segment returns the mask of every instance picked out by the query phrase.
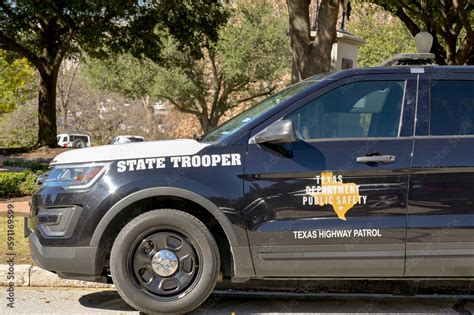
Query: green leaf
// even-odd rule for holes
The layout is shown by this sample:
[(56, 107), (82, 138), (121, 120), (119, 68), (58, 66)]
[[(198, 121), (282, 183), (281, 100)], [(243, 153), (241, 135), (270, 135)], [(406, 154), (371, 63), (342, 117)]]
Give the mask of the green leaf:
[(33, 95), (36, 76), (33, 68), (31, 68), (28, 62), (25, 58), (14, 59), (11, 61), (4, 51), (0, 51), (0, 114), (13, 111), (18, 105), (32, 97)]

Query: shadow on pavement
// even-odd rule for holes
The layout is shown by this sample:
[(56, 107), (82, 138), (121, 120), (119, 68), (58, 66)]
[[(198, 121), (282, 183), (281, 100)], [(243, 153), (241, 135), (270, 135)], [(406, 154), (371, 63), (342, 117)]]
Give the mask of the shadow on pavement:
[[(474, 307), (474, 299), (470, 296), (407, 296), (381, 294), (303, 294), (256, 292), (215, 291), (204, 304), (191, 314), (215, 314), (250, 313), (254, 314), (273, 313), (293, 314), (328, 313), (429, 313), (445, 314), (449, 313), (454, 314), (471, 315)], [(116, 291), (111, 290), (89, 293), (79, 298), (79, 303), (83, 306), (96, 311), (104, 310), (119, 311), (135, 311), (125, 303)]]
[(434, 295), (428, 296), (410, 296), (379, 294), (312, 294), (264, 293), (255, 292), (251, 293), (244, 292), (225, 294), (214, 292), (203, 305), (192, 314), (224, 314), (239, 313), (266, 314), (270, 313), (293, 314), (338, 313), (411, 313), (454, 314), (471, 315), (474, 307), (474, 299), (470, 296), (447, 296), (443, 297)]
[(108, 291), (103, 291), (91, 293), (84, 295), (79, 298), (79, 302), (82, 306), (98, 310), (128, 311), (134, 311), (134, 309), (127, 305), (124, 301), (120, 296), (117, 291), (113, 290)]

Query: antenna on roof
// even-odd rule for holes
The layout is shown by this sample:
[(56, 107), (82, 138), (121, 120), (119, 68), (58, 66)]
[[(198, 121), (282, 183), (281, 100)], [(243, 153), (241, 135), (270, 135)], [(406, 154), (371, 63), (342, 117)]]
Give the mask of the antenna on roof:
[(415, 43), (418, 53), (404, 53), (395, 55), (381, 63), (381, 66), (418, 65), (426, 65), (435, 64), (435, 55), (430, 52), (433, 42), (433, 37), (430, 33), (425, 31), (420, 31), (415, 37)]

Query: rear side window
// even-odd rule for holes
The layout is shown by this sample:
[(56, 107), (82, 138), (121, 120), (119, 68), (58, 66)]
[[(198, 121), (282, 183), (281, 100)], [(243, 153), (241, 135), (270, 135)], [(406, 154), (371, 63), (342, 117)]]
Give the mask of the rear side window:
[(88, 137), (86, 136), (76, 136), (75, 138), (79, 140), (82, 140), (87, 143), (88, 141)]
[(298, 138), (304, 141), (329, 138), (353, 138), (376, 137), (398, 137), (405, 85), (405, 81), (365, 81), (352, 83), (338, 87), (312, 101), (286, 117), (292, 121)]
[(474, 135), (474, 81), (444, 81), (431, 81), (430, 93), (431, 97), (430, 114), (430, 135)]

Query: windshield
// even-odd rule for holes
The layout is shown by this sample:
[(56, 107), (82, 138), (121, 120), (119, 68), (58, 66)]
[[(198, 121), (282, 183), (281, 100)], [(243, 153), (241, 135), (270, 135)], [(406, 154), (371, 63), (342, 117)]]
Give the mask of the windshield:
[(268, 98), (238, 115), (212, 130), (203, 136), (201, 140), (207, 142), (212, 142), (220, 140), (234, 133), (241, 128), (257, 117), (271, 109), (280, 103), (304, 90), (310, 86), (314, 85), (315, 81), (302, 81), (302, 82), (291, 86)]

